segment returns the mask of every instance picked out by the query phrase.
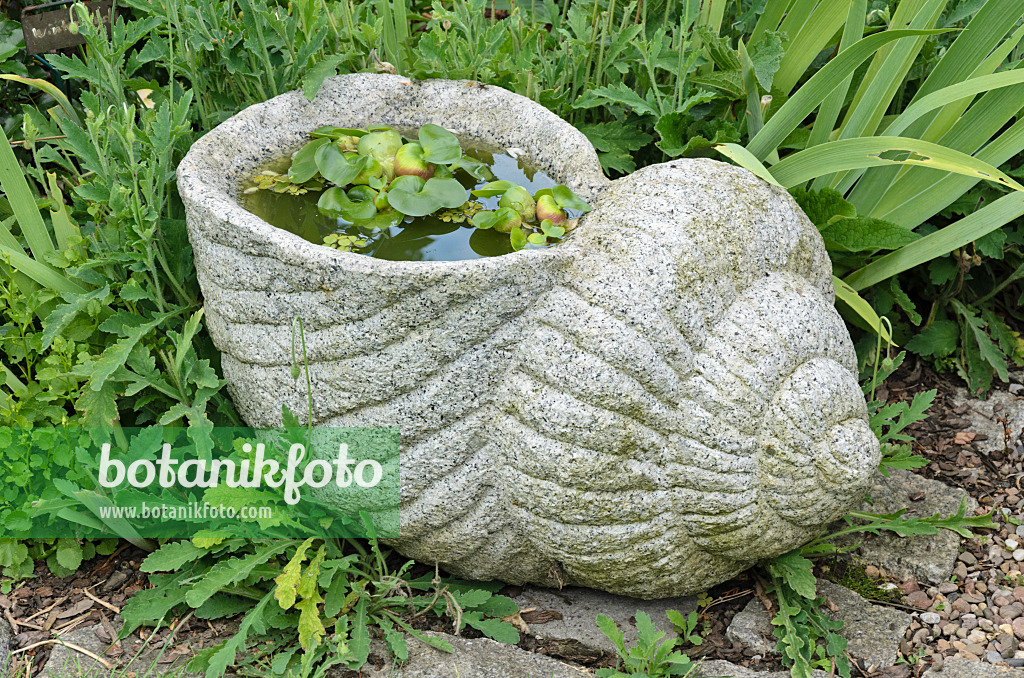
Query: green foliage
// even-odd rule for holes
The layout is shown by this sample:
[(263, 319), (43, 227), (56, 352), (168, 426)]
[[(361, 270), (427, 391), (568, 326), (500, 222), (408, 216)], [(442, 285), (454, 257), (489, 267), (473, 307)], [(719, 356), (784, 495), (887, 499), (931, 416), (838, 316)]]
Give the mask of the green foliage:
[[(413, 618), (428, 615), (450, 619), (456, 632), (469, 626), (500, 642), (515, 643), (520, 639), (515, 627), (500, 619), (516, 614), (518, 608), (511, 599), (493, 593), (501, 585), (444, 579), (434, 576), (409, 577), (410, 561), (394, 572), (387, 566), (387, 556), (372, 538), (366, 546), (356, 541), (290, 540), (196, 539), (190, 542), (167, 543), (144, 560), (142, 570), (155, 574), (151, 578), (154, 588), (140, 591), (124, 606), (122, 638), (142, 625), (155, 625), (184, 609), (192, 609), (199, 618), (212, 619), (245, 613), (235, 636), (200, 653), (191, 667), (211, 678), (222, 675), (242, 657), (240, 666), (262, 666), (269, 676), (321, 674), (336, 664), (356, 671), (368, 660), (371, 626), (380, 630), (391, 652), (401, 661), (408, 657), (406, 633), (441, 650), (452, 651), (447, 641), (423, 635), (412, 626)], [(271, 632), (277, 642), (265, 643)]]
[(696, 611), (685, 617), (675, 611), (668, 611), (668, 618), (685, 632), (683, 638), (667, 637), (667, 633), (658, 629), (647, 613), (638, 610), (635, 616), (638, 638), (635, 646), (627, 648), (624, 643), (624, 636), (612, 619), (604, 615), (598, 615), (597, 624), (602, 633), (612, 641), (616, 648), (617, 664), (615, 669), (607, 668), (598, 669), (596, 675), (605, 678), (627, 678), (632, 675), (647, 678), (659, 678), (671, 676), (691, 676), (698, 666), (675, 648), (679, 645), (696, 640), (700, 643), (701, 639), (692, 633), (698, 621)]
[(847, 642), (838, 632), (843, 626), (842, 622), (832, 620), (819, 610), (826, 598), (817, 596), (812, 562), (794, 551), (770, 561), (765, 568), (770, 580), (769, 593), (774, 595), (779, 611), (772, 619), (774, 634), (778, 640), (777, 649), (785, 665), (789, 666), (793, 678), (810, 678), (816, 668), (832, 671), (845, 678), (850, 676), (849, 662), (845, 653)]
[[(492, 181), (470, 192), (477, 197), (501, 197), (498, 210), (481, 210), (468, 199), (465, 186), (452, 172), (460, 172), (473, 179), (494, 179), (487, 166), (464, 155), (456, 135), (437, 125), (427, 124), (419, 128), (419, 142), (410, 142), (385, 125), (368, 130), (323, 127), (315, 131), (314, 138), (295, 152), (285, 175), (264, 169), (253, 177), (254, 186), (245, 190), (249, 193), (261, 190), (297, 194), (323, 190), (316, 206), (322, 215), (352, 223), (365, 233), (367, 238), (329, 234), (323, 244), (346, 251), (361, 247), (394, 225), (402, 223), (406, 217), (422, 217), (446, 210), (451, 220), (470, 221), (477, 229), (493, 229), (508, 234), (514, 251), (532, 245), (542, 247), (558, 241), (572, 225), (567, 219), (566, 209), (579, 213), (590, 211), (590, 205), (562, 184), (530, 195), (523, 187), (506, 180)], [(415, 220), (402, 228), (417, 228)]]
[[(975, 392), (987, 391), (995, 377), (1006, 380), (1008, 362), (1024, 363), (1024, 348), (1005, 320), (1019, 320), (1020, 218), (1024, 213), (1024, 199), (1012, 177), (1019, 175), (1024, 141), (1019, 113), (1024, 74), (1020, 68), (1020, 42), (1024, 35), (1019, 16), (1005, 0), (974, 3), (967, 12), (944, 0), (920, 0), (899, 4), (888, 23), (901, 28), (875, 31), (863, 1), (849, 6), (844, 26), (841, 13), (816, 12), (801, 27), (800, 22), (812, 4), (786, 0), (761, 15), (750, 39), (799, 26), (799, 33), (783, 40), (784, 53), (772, 86), (786, 99), (776, 111), (769, 110), (762, 130), (748, 124), (747, 150), (782, 184), (790, 187), (826, 240), (837, 274), (854, 290), (863, 292), (881, 315), (898, 309), (903, 317), (896, 324), (896, 340), (911, 340), (907, 347), (959, 372)], [(836, 54), (814, 73), (815, 55), (826, 45)], [(929, 268), (886, 285), (878, 284), (924, 263)], [(736, 63), (719, 57), (715, 72), (735, 74)], [(833, 22), (824, 32), (810, 33), (816, 22)], [(922, 302), (931, 307), (926, 321), (916, 309)], [(918, 339), (916, 328), (924, 321), (924, 333)], [(967, 276), (972, 266), (984, 269)]]

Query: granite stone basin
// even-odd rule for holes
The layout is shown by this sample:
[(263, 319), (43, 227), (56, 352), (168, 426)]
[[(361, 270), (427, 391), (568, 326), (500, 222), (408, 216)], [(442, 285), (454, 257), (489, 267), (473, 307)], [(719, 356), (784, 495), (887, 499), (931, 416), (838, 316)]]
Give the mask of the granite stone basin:
[[(786, 193), (733, 166), (705, 159), (656, 164), (614, 181), (607, 180), (586, 137), (542, 107), (500, 88), (450, 81), (410, 81), (399, 76), (356, 74), (329, 79), (312, 102), (296, 91), (244, 110), (199, 140), (178, 168), (178, 177), (209, 324), (236, 407), (251, 426), (279, 425), (282, 405), (306, 412), (306, 380), (291, 378), (293, 319), (303, 318), (312, 383), (314, 421), (321, 425), (385, 425), (402, 427), (401, 537), (392, 543), (400, 552), (463, 577), (545, 585), (574, 584), (650, 599), (702, 591), (761, 560), (796, 548), (861, 500), (880, 457), (856, 378), (854, 348), (833, 303), (831, 268), (820, 235)], [(520, 151), (538, 167), (585, 198), (594, 208), (559, 246), (470, 261), (392, 262), (318, 246), (264, 222), (239, 206), (239, 183), (269, 156), (297, 149), (319, 125), (362, 127), (380, 123), (411, 131), (428, 122), (445, 126), (467, 141)]]

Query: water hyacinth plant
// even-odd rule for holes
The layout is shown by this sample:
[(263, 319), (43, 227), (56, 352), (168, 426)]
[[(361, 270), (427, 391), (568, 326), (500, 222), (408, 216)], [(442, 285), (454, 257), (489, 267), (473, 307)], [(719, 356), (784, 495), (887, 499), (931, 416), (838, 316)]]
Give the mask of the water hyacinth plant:
[[(366, 129), (322, 127), (311, 133), (312, 139), (294, 154), (286, 173), (264, 170), (256, 175), (246, 193), (263, 190), (300, 195), (311, 191), (322, 192), (316, 206), (324, 216), (353, 224), (370, 234), (406, 222), (405, 227), (415, 228), (417, 222), (405, 220), (440, 213), (462, 215), (466, 218), (454, 220), (470, 224), (477, 229), (489, 229), (508, 234), (514, 251), (530, 246), (541, 247), (556, 243), (576, 225), (569, 212), (584, 213), (591, 207), (564, 184), (532, 193), (520, 185), (507, 180), (496, 180), (487, 165), (466, 155), (456, 135), (438, 125), (426, 124), (419, 129), (417, 141), (408, 140), (388, 126), (372, 126)], [(471, 193), (480, 198), (500, 197), (497, 210), (481, 210), (479, 204), (469, 199), (465, 186), (454, 176), (459, 171), (479, 181), (492, 180)], [(347, 251), (360, 246), (358, 239), (327, 236), (326, 245)]]

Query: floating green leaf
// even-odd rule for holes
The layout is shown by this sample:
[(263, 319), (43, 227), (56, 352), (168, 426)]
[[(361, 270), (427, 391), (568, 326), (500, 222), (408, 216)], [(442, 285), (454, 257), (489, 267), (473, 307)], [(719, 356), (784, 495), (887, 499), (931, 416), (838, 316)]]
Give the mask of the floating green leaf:
[(589, 204), (567, 187), (563, 185), (559, 184), (552, 189), (552, 195), (556, 203), (563, 209), (570, 209), (583, 212), (589, 212), (591, 208)]
[(419, 131), (419, 142), (423, 149), (423, 158), (428, 162), (442, 164), (454, 163), (462, 157), (462, 150), (457, 137), (446, 129), (435, 124), (428, 123), (422, 126)]
[(288, 171), (288, 179), (294, 183), (303, 183), (310, 180), (320, 171), (316, 159), (316, 155), (320, 148), (330, 144), (331, 140), (325, 137), (321, 137), (307, 143), (293, 156), (291, 165)]
[(466, 202), (466, 191), (460, 182), (454, 179), (442, 179), (430, 178), (420, 190), (414, 193), (403, 189), (401, 185), (392, 187), (388, 194), (388, 200), (393, 207), (404, 214), (411, 216), (425, 216), (443, 207), (452, 208), (458, 207)]
[[(371, 158), (356, 154), (346, 153), (331, 142), (317, 149), (314, 159), (321, 175), (329, 182), (337, 186), (344, 186), (353, 182), (360, 173), (366, 170)], [(291, 170), (288, 175), (291, 179)]]

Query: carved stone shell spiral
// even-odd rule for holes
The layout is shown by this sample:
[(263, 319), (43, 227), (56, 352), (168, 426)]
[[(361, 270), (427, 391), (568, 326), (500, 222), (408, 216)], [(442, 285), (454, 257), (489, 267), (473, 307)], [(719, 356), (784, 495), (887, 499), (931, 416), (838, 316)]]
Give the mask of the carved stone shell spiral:
[[(554, 585), (553, 572), (569, 583), (646, 598), (697, 592), (803, 543), (861, 499), (880, 455), (856, 378), (853, 344), (833, 305), (831, 266), (817, 231), (786, 193), (735, 167), (709, 160), (680, 160), (648, 167), (610, 183), (602, 174), (593, 148), (584, 136), (539, 105), (499, 88), (454, 81), (412, 81), (396, 76), (357, 74), (329, 79), (311, 103), (297, 91), (248, 108), (197, 142), (177, 171), (209, 323), (236, 406), (251, 426), (279, 425), (282, 403), (304, 412), (307, 389), (290, 376), (292, 319), (304, 319), (317, 424), (396, 426), (402, 431), (401, 552), (464, 577)], [(237, 205), (238, 183), (258, 162), (275, 153), (296, 148), (317, 126), (387, 124), (410, 131), (432, 121), (469, 140), (522, 151), (524, 156), (591, 202), (593, 209), (562, 245), (462, 262), (391, 262), (320, 247), (266, 224)]]

